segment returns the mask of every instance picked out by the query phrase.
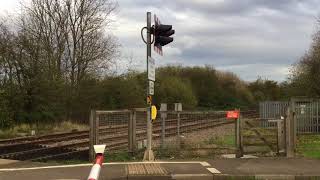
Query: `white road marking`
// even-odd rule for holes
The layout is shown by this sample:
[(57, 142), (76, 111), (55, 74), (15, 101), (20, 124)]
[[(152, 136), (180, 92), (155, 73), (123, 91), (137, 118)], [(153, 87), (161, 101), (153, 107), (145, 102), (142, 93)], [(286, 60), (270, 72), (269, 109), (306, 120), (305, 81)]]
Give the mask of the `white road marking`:
[(221, 172), (215, 168), (207, 168), (207, 170), (214, 174), (220, 174)]
[(172, 174), (171, 177), (175, 179), (181, 177), (201, 177), (199, 176), (203, 177), (207, 177), (206, 176), (212, 177), (212, 175), (210, 174)]
[(183, 161), (179, 162), (165, 161), (157, 161), (149, 162), (145, 161), (147, 162), (121, 162), (107, 163), (103, 163), (103, 165), (122, 165), (137, 164), (200, 164), (205, 162), (202, 161)]
[(212, 166), (207, 162), (201, 162), (199, 163), (203, 166)]
[(63, 168), (79, 167), (93, 166), (92, 165), (94, 164), (78, 164), (74, 165), (69, 165), (53, 166), (39, 167), (23, 168), (14, 168), (4, 169), (0, 169), (0, 172), (13, 171), (17, 171), (32, 170), (48, 169)]
[[(40, 167), (22, 168), (14, 168), (0, 169), (0, 172), (17, 171), (35, 170), (46, 169), (65, 168), (80, 167), (84, 167), (93, 166), (93, 164), (92, 163), (89, 163), (85, 164), (81, 164), (69, 165), (51, 166)], [(107, 163), (103, 163), (103, 165), (120, 165), (139, 164), (204, 164), (207, 162), (199, 161), (189, 161), (175, 162), (167, 161), (169, 162), (163, 161), (155, 161), (153, 162), (121, 162)]]

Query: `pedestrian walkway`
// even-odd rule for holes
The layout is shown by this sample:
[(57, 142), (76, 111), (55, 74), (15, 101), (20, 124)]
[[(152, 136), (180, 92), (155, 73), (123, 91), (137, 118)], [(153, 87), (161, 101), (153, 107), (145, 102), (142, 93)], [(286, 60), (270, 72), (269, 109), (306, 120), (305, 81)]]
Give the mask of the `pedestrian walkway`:
[[(304, 179), (320, 179), (320, 160), (303, 159), (295, 158), (296, 159), (274, 158), (255, 158), (253, 159), (220, 159), (203, 161), (165, 162), (142, 163), (144, 162), (105, 163), (101, 172), (100, 180), (151, 179), (157, 180), (186, 179), (190, 180), (193, 179), (209, 180), (216, 179), (227, 179), (231, 178), (240, 179), (252, 179), (256, 178), (261, 179), (293, 179), (296, 177), (300, 177)], [(0, 179), (4, 179), (17, 180), (24, 179), (43, 180), (47, 179), (52, 180), (69, 180), (86, 179), (91, 168), (91, 164), (66, 165), (62, 166), (52, 166), (32, 167), (12, 168), (12, 162), (9, 167), (0, 166)]]

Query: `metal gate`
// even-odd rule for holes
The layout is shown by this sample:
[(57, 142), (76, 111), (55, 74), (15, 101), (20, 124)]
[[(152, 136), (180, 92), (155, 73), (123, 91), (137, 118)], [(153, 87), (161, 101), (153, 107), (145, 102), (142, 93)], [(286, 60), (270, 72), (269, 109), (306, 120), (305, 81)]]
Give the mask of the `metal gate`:
[[(280, 126), (283, 125), (282, 120), (272, 120), (243, 118), (241, 121), (241, 140), (242, 140), (241, 144), (243, 154), (252, 154), (262, 156), (274, 156), (279, 154), (280, 149), (279, 144), (284, 144), (283, 138), (284, 136), (280, 134), (281, 132)], [(265, 126), (265, 124), (269, 124), (269, 126)]]
[[(304, 98), (291, 98), (290, 102), (280, 101), (271, 101), (261, 102), (259, 105), (259, 113), (260, 119), (280, 119), (281, 116), (285, 117), (287, 108), (290, 106), (295, 114), (294, 119), (296, 125), (295, 130), (299, 133), (320, 133), (320, 121), (319, 117), (320, 109), (319, 111), (320, 105), (320, 99)], [(263, 123), (264, 127), (269, 127), (273, 124), (267, 123)]]

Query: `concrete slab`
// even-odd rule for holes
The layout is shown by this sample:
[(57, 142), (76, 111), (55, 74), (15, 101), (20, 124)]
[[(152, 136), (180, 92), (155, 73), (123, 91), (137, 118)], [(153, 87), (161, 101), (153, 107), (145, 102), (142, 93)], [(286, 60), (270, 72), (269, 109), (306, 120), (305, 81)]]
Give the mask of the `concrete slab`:
[(207, 160), (211, 165), (216, 168), (224, 174), (239, 175), (291, 175), (298, 176), (296, 175), (320, 176), (320, 161), (315, 159), (295, 158), (255, 158), (251, 159), (225, 159)]

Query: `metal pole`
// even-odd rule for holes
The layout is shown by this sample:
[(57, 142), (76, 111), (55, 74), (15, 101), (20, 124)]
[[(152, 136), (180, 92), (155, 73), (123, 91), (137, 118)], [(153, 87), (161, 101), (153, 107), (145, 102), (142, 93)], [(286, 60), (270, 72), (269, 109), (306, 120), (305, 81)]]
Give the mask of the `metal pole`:
[[(144, 154), (144, 161), (154, 161), (154, 155), (152, 149), (152, 129), (151, 110), (151, 104), (148, 104), (147, 109), (147, 146), (146, 150)], [(147, 12), (147, 76), (148, 74), (148, 59), (149, 55), (151, 58), (151, 12)], [(149, 87), (149, 81), (149, 80), (147, 77), (147, 83)], [(147, 90), (147, 97), (149, 94), (149, 88)]]
[(165, 146), (165, 127), (166, 127), (165, 123), (167, 116), (167, 104), (161, 103), (160, 111), (161, 113), (161, 131), (162, 129), (161, 138), (161, 148), (164, 148)]

